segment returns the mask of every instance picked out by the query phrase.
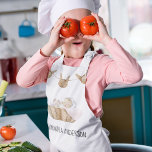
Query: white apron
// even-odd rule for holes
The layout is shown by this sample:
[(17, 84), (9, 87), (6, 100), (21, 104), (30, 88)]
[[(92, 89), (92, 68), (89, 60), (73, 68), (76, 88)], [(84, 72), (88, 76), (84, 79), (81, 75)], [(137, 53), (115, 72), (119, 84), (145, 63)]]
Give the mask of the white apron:
[[(48, 121), (50, 144), (51, 152), (112, 152), (110, 142), (105, 132), (102, 127), (102, 123), (100, 118), (96, 118), (94, 114), (90, 109), (85, 98), (85, 85), (87, 74), (88, 69), (90, 62), (96, 53), (95, 51), (88, 50), (83, 59), (79, 67), (74, 67), (63, 65), (64, 54), (58, 59), (54, 62), (50, 70), (47, 81), (46, 88), (46, 93), (48, 100)], [(99, 66), (101, 65), (96, 65)]]

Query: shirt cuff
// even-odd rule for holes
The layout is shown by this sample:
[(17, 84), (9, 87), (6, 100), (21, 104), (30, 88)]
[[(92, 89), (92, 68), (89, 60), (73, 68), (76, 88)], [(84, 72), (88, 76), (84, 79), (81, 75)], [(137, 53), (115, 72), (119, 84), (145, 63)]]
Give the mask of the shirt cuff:
[(40, 54), (45, 57), (51, 57), (46, 55), (45, 55), (40, 48)]

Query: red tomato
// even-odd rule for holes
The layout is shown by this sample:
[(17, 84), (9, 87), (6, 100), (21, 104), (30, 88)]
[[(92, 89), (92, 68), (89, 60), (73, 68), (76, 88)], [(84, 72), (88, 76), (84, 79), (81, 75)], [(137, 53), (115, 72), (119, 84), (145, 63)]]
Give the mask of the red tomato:
[(81, 33), (83, 33), (85, 35), (93, 35), (97, 33), (98, 31), (98, 25), (95, 17), (91, 15), (87, 16), (81, 19), (80, 23), (80, 27)]
[(3, 138), (7, 140), (10, 140), (14, 138), (16, 134), (16, 130), (13, 126), (9, 125), (8, 126), (4, 126), (0, 129), (0, 133)]
[(60, 31), (61, 35), (65, 37), (69, 37), (74, 36), (78, 33), (78, 29), (79, 27), (76, 21), (72, 19), (68, 18), (70, 19), (67, 19), (65, 23), (63, 25)]

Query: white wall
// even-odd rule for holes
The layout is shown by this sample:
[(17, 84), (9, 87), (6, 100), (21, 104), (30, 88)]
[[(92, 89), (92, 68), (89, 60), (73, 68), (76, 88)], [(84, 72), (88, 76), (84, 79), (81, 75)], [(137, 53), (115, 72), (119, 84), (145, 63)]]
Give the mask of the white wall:
[(127, 0), (109, 0), (110, 14), (110, 24), (111, 30), (110, 28), (111, 34), (112, 37), (117, 39), (120, 44), (128, 51), (130, 52), (128, 43), (129, 33), (129, 26), (128, 11), (128, 7)]
[[(36, 31), (36, 35), (34, 37), (24, 38), (20, 38), (18, 35), (18, 27), (25, 18), (25, 17), (33, 22), (35, 27), (37, 27), (37, 12), (31, 12), (27, 13), (20, 13), (4, 15), (0, 15), (0, 25), (6, 33), (4, 33), (5, 36), (7, 32), (8, 39), (12, 42), (12, 48), (13, 48), (19, 52), (21, 54), (25, 56), (29, 56), (32, 55), (47, 42), (48, 37), (44, 36), (43, 36), (37, 32)], [(36, 6), (37, 7), (40, 0), (0, 0), (0, 12), (5, 11), (15, 10), (30, 9)], [(0, 45), (2, 45), (1, 40), (2, 42), (2, 38), (0, 41)]]

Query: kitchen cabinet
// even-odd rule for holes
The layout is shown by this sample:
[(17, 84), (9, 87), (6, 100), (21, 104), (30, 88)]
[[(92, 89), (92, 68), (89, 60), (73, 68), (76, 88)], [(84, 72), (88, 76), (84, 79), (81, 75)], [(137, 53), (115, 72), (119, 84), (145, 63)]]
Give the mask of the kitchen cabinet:
[(39, 98), (23, 100), (12, 101), (10, 102), (5, 102), (4, 106), (4, 110), (3, 114), (6, 115), (11, 115), (26, 114), (30, 117), (37, 126), (43, 133), (46, 137), (48, 137), (48, 133), (47, 120), (47, 100), (44, 96), (44, 98)]
[[(139, 84), (133, 85), (118, 85), (108, 88), (104, 91), (103, 98), (103, 108), (104, 114), (102, 118), (103, 123), (103, 127), (107, 128), (110, 132), (110, 139), (112, 143), (117, 142), (125, 142), (152, 146), (152, 129), (151, 131), (152, 125), (152, 89), (148, 82), (143, 85)], [(13, 115), (26, 113), (33, 121), (45, 135), (48, 139), (47, 115), (47, 101), (46, 97), (40, 97), (36, 98), (26, 99), (21, 100), (17, 100), (5, 102), (5, 106), (4, 113), (6, 115)]]
[[(134, 143), (139, 144), (152, 146), (152, 129), (151, 131), (152, 125), (152, 97), (151, 99), (152, 93), (152, 88), (149, 86), (140, 86), (136, 87), (129, 87), (125, 88), (108, 90), (104, 92), (103, 99), (103, 107), (105, 115), (108, 119), (104, 120), (104, 114), (103, 117), (103, 126), (111, 130), (108, 128), (112, 128), (113, 132), (110, 132), (116, 134), (114, 142), (121, 142), (117, 140), (120, 138), (121, 134), (121, 130), (122, 130), (124, 131), (122, 132), (127, 134), (126, 137), (129, 137), (128, 133), (129, 128), (132, 134), (132, 138), (133, 138), (131, 143)], [(109, 114), (111, 115), (108, 114), (110, 107), (110, 106), (105, 109), (104, 108), (106, 104), (106, 101), (108, 104), (109, 100), (110, 100), (111, 104), (113, 100), (113, 105), (116, 104), (118, 100), (118, 103), (116, 106), (118, 106), (116, 110), (115, 109)], [(118, 108), (119, 106), (118, 104), (124, 104), (121, 102), (130, 102), (130, 111), (128, 107), (128, 113), (127, 113), (126, 109), (127, 109), (127, 104), (126, 106), (123, 110)], [(129, 127), (124, 129), (119, 127), (124, 124), (128, 124), (129, 121), (131, 121), (131, 127), (130, 129)], [(125, 112), (129, 115), (131, 114), (130, 120), (126, 119), (123, 117)], [(108, 122), (109, 121), (107, 115), (109, 115), (109, 118), (112, 117), (112, 121)], [(117, 113), (118, 113), (117, 117), (114, 117), (116, 112)], [(126, 142), (124, 138), (122, 142)], [(114, 106), (112, 106), (111, 110), (112, 108), (113, 110)], [(117, 120), (118, 118), (121, 118), (118, 121)], [(121, 117), (122, 114), (122, 119)]]
[(109, 90), (104, 92), (103, 99), (103, 110), (105, 115), (102, 116), (103, 126), (106, 128), (111, 132), (111, 142), (118, 143), (122, 142), (126, 143), (147, 144), (144, 139), (144, 125), (146, 125), (144, 121), (143, 120), (143, 102), (142, 98), (143, 91), (143, 87), (131, 87), (129, 88), (125, 88)]

